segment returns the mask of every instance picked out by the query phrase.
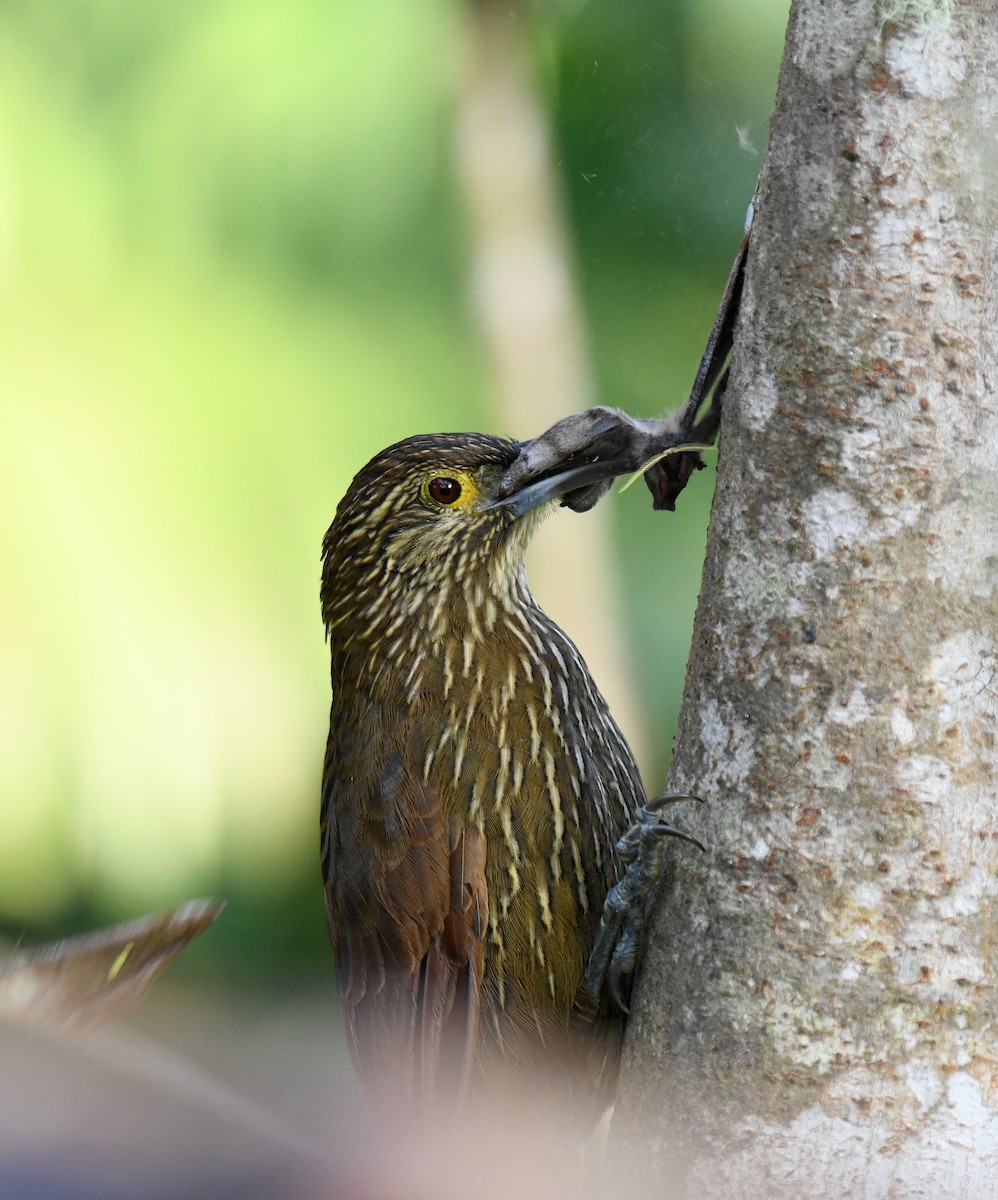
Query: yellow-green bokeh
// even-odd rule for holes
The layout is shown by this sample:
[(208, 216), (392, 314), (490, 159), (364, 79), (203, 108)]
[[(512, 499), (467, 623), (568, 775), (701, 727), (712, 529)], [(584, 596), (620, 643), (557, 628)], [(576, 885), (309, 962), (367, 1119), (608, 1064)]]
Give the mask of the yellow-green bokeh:
[[(491, 382), (465, 295), (466, 240), (449, 148), (466, 10), (447, 0), (16, 0), (0, 5), (0, 912), (8, 924), (61, 925), (71, 912), (126, 914), (218, 888), (285, 901), (317, 890), (315, 819), (327, 700), (326, 659), (316, 601), (319, 540), (352, 473), (380, 446), (418, 430), (502, 427), (490, 408)], [(753, 6), (754, 19), (726, 0), (620, 7), (606, 3), (531, 7), (530, 31), (550, 115), (602, 400), (649, 414), (679, 401), (693, 371), (758, 165), (738, 141), (743, 127), (761, 152), (787, 5), (779, 0)], [(634, 667), (649, 704), (662, 712), (664, 762), (696, 591), (707, 489), (702, 485), (685, 524), (650, 513), (638, 490), (616, 502)]]

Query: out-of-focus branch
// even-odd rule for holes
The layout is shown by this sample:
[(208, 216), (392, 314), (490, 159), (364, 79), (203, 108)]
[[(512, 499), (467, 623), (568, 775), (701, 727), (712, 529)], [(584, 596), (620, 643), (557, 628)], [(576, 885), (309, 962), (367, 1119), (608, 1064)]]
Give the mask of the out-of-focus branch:
[[(593, 398), (582, 319), (573, 281), (546, 114), (537, 92), (528, 51), (528, 10), (520, 3), (473, 0), (467, 6), (466, 54), (456, 122), (456, 160), (468, 217), (472, 299), (493, 366), (502, 424), (517, 437), (530, 437), (563, 416), (590, 406)], [(608, 512), (596, 512), (583, 521), (564, 519), (541, 530), (536, 540), (530, 569), (532, 584), (546, 606), (579, 645), (640, 760), (644, 735), (629, 684), (614, 588)], [(585, 577), (585, 589), (564, 584)]]

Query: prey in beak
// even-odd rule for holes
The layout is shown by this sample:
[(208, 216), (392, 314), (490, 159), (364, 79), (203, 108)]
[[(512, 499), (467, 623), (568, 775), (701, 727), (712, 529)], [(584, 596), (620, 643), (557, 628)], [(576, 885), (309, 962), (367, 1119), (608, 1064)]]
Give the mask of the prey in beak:
[(504, 507), (518, 517), (545, 502), (560, 497), (563, 505), (580, 512), (593, 507), (607, 492), (614, 477), (632, 473), (643, 474), (656, 509), (671, 510), (692, 474), (705, 466), (698, 452), (715, 441), (720, 424), (722, 401), (729, 379), (729, 364), (740, 305), (753, 211), (750, 205), (745, 234), (738, 249), (692, 389), (683, 408), (662, 419), (635, 419), (616, 409), (597, 406), (560, 419), (536, 438), (520, 444), (520, 453), (501, 480), (489, 508)]
[[(559, 499), (566, 505), (572, 497), (594, 496), (584, 507), (589, 508), (604, 495), (618, 472), (614, 463), (597, 460), (569, 467), (518, 488), (509, 471), (497, 490), (497, 498), (483, 507), (484, 512), (503, 508), (518, 518), (551, 500)], [(524, 443), (520, 455), (528, 454), (531, 443)]]

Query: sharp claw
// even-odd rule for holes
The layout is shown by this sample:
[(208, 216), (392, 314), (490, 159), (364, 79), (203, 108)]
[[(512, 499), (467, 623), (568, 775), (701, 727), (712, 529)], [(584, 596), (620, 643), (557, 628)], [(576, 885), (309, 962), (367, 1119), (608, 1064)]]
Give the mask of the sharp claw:
[(653, 828), (654, 833), (659, 836), (671, 836), (687, 842), (694, 845), (699, 849), (705, 853), (706, 847), (694, 836), (676, 827), (664, 822), (658, 822)]
[(664, 793), (647, 801), (644, 807), (648, 810), (653, 811), (669, 805), (676, 802), (690, 800), (700, 803), (706, 802), (703, 798), (697, 795), (689, 793)]
[(617, 969), (611, 966), (607, 983), (609, 993), (612, 1000), (625, 1015), (629, 1015), (630, 1011), (629, 1007), (625, 1002), (622, 996), (620, 988), (621, 972)]

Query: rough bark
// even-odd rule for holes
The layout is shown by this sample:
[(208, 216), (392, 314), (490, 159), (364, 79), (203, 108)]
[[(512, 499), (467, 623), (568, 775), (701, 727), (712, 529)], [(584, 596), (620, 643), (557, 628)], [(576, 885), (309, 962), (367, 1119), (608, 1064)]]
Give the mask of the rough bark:
[(704, 858), (674, 851), (634, 1009), (614, 1131), (615, 1154), (683, 1197), (978, 1197), (998, 1194), (998, 385), (998, 7), (990, 0), (892, 5), (892, 13), (848, 0), (798, 0), (793, 5), (769, 149), (761, 181), (731, 385), (725, 404), (715, 505), (670, 787), (708, 798), (698, 832), (712, 849)]

